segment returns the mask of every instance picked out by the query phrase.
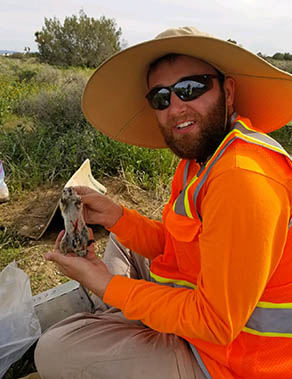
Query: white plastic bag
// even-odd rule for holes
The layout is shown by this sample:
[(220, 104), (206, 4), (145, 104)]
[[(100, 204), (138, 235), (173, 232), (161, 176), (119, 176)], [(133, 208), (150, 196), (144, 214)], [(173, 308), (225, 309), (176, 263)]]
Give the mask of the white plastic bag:
[(18, 268), (15, 262), (11, 262), (0, 274), (0, 379), (11, 365), (22, 357), (22, 356), (29, 348), (41, 335), (41, 329), (39, 321), (35, 313), (33, 305), (29, 277), (22, 270)]
[(5, 174), (3, 166), (3, 163), (0, 159), (0, 203), (3, 202), (9, 201), (9, 191), (7, 186), (5, 182)]

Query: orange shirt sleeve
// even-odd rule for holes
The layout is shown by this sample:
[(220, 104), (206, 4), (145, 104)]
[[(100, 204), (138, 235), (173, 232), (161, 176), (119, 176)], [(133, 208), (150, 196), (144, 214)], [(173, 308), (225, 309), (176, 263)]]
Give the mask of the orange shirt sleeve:
[(163, 252), (165, 240), (164, 227), (161, 222), (153, 220), (141, 215), (134, 210), (130, 210), (124, 207), (123, 208), (123, 215), (115, 225), (108, 230), (116, 234), (117, 238), (124, 246), (141, 255), (151, 260)]
[[(115, 225), (111, 228), (109, 230), (115, 234), (117, 238), (124, 246), (141, 255), (152, 260), (158, 255), (163, 253), (165, 242), (165, 230), (164, 226), (161, 222), (153, 220), (141, 215), (134, 210), (130, 210), (123, 206), (123, 215)], [(186, 163), (186, 160), (181, 160), (175, 173), (172, 183), (172, 187), (171, 196), (175, 198), (178, 196), (179, 192), (182, 188), (184, 167)], [(194, 163), (189, 171), (189, 175), (193, 177), (200, 167)]]
[(115, 276), (109, 284), (104, 296), (104, 301), (121, 309), (127, 318), (140, 320), (153, 329), (161, 332), (172, 333), (189, 338), (196, 338), (225, 345), (235, 339), (246, 323), (262, 294), (281, 257), (286, 240), (290, 209), (290, 205), (286, 187), (274, 180), (261, 174), (237, 168), (233, 168), (210, 180), (207, 193), (201, 205), (203, 228), (200, 236), (201, 270), (198, 279), (198, 289), (178, 289), (138, 280)]

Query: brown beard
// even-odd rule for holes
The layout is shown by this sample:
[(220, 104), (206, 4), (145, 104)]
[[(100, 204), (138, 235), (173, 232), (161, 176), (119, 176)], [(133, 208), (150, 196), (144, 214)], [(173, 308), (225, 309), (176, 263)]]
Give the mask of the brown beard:
[(229, 130), (228, 126), (225, 127), (225, 99), (224, 92), (221, 92), (220, 96), (217, 101), (209, 111), (205, 117), (203, 117), (198, 113), (192, 115), (190, 114), (186, 115), (196, 120), (200, 125), (200, 129), (197, 136), (191, 140), (189, 135), (182, 135), (178, 140), (174, 138), (171, 128), (165, 128), (160, 126), (161, 133), (163, 134), (167, 146), (179, 157), (185, 159), (195, 160), (199, 163), (204, 163), (209, 156), (213, 154)]

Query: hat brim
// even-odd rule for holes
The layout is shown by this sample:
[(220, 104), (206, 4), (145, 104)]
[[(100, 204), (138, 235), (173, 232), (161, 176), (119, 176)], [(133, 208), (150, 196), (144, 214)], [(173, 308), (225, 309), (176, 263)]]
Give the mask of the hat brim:
[(104, 134), (116, 140), (130, 144), (144, 147), (159, 148), (166, 147), (164, 140), (160, 132), (154, 111), (150, 107), (145, 97), (147, 90), (146, 78), (149, 64), (159, 57), (170, 53), (174, 53), (192, 56), (208, 62), (226, 75), (234, 78), (236, 83), (235, 96), (235, 109), (237, 113), (250, 119), (254, 127), (259, 130), (267, 133), (286, 125), (292, 118), (292, 75), (278, 69), (256, 55), (232, 43), (211, 37), (201, 36), (177, 36), (165, 38), (156, 39), (133, 46), (118, 53), (110, 58), (97, 68), (88, 81), (83, 94), (82, 107), (85, 116), (92, 125)]

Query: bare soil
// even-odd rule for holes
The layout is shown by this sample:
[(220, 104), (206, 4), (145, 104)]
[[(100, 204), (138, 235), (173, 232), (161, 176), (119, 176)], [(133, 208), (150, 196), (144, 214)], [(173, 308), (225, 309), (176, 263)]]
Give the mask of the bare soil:
[[(50, 186), (46, 185), (35, 190), (17, 197), (13, 197), (8, 203), (0, 204), (0, 223), (2, 227), (16, 232), (25, 239), (25, 243), (22, 242), (16, 259), (17, 265), (29, 275), (33, 294), (36, 294), (63, 283), (69, 279), (60, 273), (57, 266), (51, 262), (45, 261), (44, 256), (46, 252), (53, 249), (56, 238), (58, 234), (63, 228), (63, 221), (58, 207), (58, 203), (61, 193), (62, 185), (58, 185)], [(104, 178), (101, 182), (107, 189), (107, 194), (114, 200), (122, 204), (131, 209), (135, 209), (142, 214), (155, 219), (160, 219), (163, 204), (168, 195), (167, 193), (160, 196), (164, 198), (158, 199), (156, 193), (145, 191), (123, 179), (117, 178)], [(102, 257), (105, 248), (109, 232), (100, 226), (93, 227), (96, 253)], [(5, 248), (2, 243), (2, 253), (6, 252)], [(1, 240), (0, 242), (0, 265), (1, 263)]]

